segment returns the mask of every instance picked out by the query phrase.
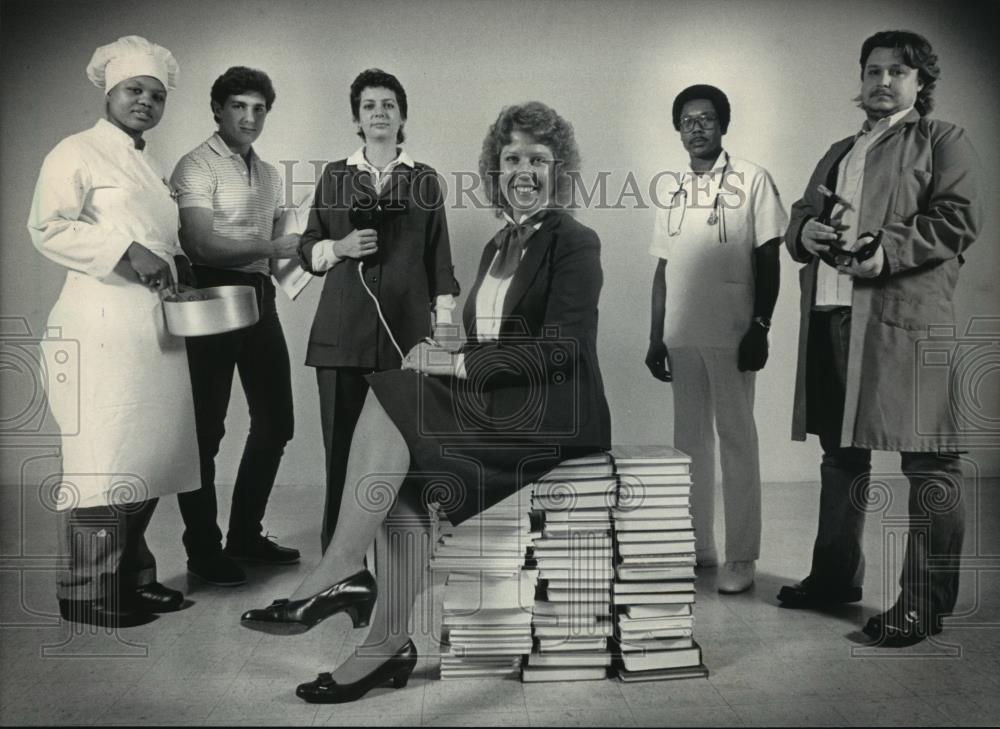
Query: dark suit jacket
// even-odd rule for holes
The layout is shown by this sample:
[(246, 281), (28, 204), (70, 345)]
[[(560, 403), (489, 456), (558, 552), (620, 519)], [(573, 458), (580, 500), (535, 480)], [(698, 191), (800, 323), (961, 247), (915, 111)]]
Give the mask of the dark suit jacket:
[(370, 176), (342, 160), (328, 164), (317, 185), (314, 205), (298, 248), (303, 268), (326, 278), (309, 338), (306, 365), (321, 367), (357, 367), (374, 370), (398, 368), (402, 362), (379, 319), (375, 304), (358, 279), (361, 260), (345, 259), (325, 273), (312, 270), (312, 249), (318, 241), (326, 239), (340, 240), (355, 229), (348, 216), (353, 201), (360, 199), (377, 200), (389, 209), (408, 200), (407, 212), (378, 226), (378, 253), (363, 260), (363, 276), (369, 288), (377, 297), (385, 318), (404, 354), (431, 331), (431, 307), (437, 294), (458, 294), (458, 285), (454, 277), (442, 194), (436, 171), (420, 162), (413, 169), (397, 166), (380, 196), (372, 188)]
[(470, 388), (490, 399), (486, 406), (495, 424), (512, 432), (532, 433), (557, 444), (609, 449), (611, 444), (610, 416), (597, 357), (598, 303), (603, 280), (600, 258), (600, 241), (596, 233), (563, 212), (549, 212), (538, 231), (528, 240), (525, 253), (515, 273), (504, 303), (503, 320), (498, 341), (478, 342), (476, 333), (475, 300), (497, 249), (492, 240), (484, 249), (475, 284), (469, 292), (464, 311), (464, 323), (470, 339), (463, 350)]

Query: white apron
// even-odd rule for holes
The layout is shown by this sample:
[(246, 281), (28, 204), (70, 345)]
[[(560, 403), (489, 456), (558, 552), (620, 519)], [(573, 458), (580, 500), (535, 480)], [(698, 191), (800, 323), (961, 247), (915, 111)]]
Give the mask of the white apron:
[(48, 257), (70, 269), (60, 295), (48, 318), (51, 338), (43, 339), (42, 350), (50, 371), (55, 371), (60, 359), (78, 353), (78, 366), (57, 368), (67, 379), (45, 378), (50, 408), (62, 431), (63, 481), (54, 502), (61, 509), (141, 502), (167, 494), (197, 489), (200, 481), (193, 401), (184, 339), (166, 333), (159, 295), (139, 283), (132, 268), (120, 258), (134, 239), (173, 265), (172, 255), (181, 251), (177, 242), (177, 211), (168, 188), (150, 159), (132, 147), (131, 139), (104, 120), (92, 129), (62, 141), (46, 159), (37, 186), (28, 228), (38, 249)]

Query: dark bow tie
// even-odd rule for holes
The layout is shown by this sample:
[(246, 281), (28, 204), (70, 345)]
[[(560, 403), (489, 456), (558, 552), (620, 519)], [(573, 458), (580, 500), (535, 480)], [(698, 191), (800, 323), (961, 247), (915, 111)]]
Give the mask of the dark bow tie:
[(493, 243), (498, 248), (498, 253), (490, 269), (490, 275), (500, 279), (506, 279), (512, 277), (521, 259), (527, 241), (535, 231), (535, 227), (540, 221), (539, 216), (535, 216), (519, 224), (509, 223), (494, 236)]

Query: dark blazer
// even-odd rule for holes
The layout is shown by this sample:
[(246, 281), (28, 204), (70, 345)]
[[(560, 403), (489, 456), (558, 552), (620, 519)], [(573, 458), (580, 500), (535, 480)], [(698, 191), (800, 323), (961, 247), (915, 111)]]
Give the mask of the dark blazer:
[(486, 407), (495, 424), (509, 424), (509, 432), (537, 433), (541, 438), (562, 444), (609, 449), (611, 444), (610, 416), (597, 357), (598, 303), (603, 280), (600, 258), (600, 241), (596, 233), (563, 212), (553, 211), (546, 216), (540, 228), (528, 239), (526, 251), (514, 275), (504, 303), (503, 320), (498, 341), (478, 342), (476, 332), (474, 302), (497, 249), (492, 240), (484, 249), (474, 286), (469, 292), (464, 311), (464, 323), (469, 339), (463, 350), (468, 381), (473, 392), (484, 394), (489, 400)]
[(436, 295), (458, 293), (458, 285), (454, 277), (442, 191), (434, 169), (418, 162), (413, 169), (397, 166), (381, 194), (376, 194), (368, 174), (342, 160), (328, 164), (317, 184), (314, 205), (299, 245), (299, 256), (304, 269), (326, 278), (309, 338), (306, 365), (321, 367), (357, 367), (374, 370), (398, 368), (402, 362), (379, 319), (375, 304), (358, 279), (361, 260), (344, 259), (326, 273), (312, 270), (312, 248), (323, 239), (341, 240), (355, 228), (348, 215), (353, 202), (377, 200), (390, 210), (405, 204), (407, 212), (378, 225), (378, 253), (363, 260), (363, 275), (368, 287), (377, 297), (385, 318), (404, 354), (431, 331), (431, 308)]

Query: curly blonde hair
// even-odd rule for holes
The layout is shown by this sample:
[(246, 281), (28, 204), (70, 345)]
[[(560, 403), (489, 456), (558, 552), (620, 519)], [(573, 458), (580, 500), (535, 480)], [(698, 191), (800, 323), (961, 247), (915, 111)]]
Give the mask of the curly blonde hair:
[(490, 127), (484, 139), (479, 162), (479, 172), (489, 200), (499, 217), (505, 204), (498, 182), (500, 167), (500, 154), (503, 147), (511, 142), (512, 133), (516, 131), (530, 135), (535, 142), (549, 146), (555, 159), (555, 176), (553, 188), (553, 202), (560, 207), (566, 207), (572, 198), (573, 174), (580, 168), (580, 158), (572, 124), (559, 115), (554, 109), (540, 102), (533, 101), (503, 108), (496, 120)]

